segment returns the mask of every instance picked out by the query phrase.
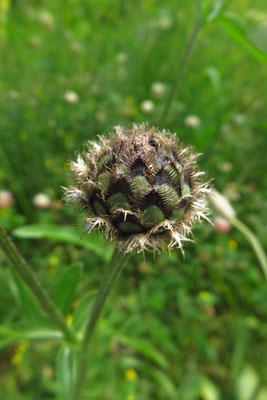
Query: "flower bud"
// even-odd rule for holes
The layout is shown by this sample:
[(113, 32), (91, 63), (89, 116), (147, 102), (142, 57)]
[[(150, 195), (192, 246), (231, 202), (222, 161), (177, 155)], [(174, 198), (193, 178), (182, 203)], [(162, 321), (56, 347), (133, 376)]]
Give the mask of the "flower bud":
[(214, 228), (216, 232), (221, 233), (227, 233), (231, 230), (231, 226), (229, 222), (225, 219), (221, 217), (216, 217), (214, 221)]
[(225, 197), (221, 194), (215, 190), (214, 190), (209, 194), (209, 199), (211, 203), (218, 212), (224, 217), (228, 219), (234, 218), (236, 214), (235, 211), (226, 197)]
[(48, 195), (44, 193), (37, 193), (33, 198), (33, 200), (32, 200), (35, 207), (41, 209), (46, 209), (50, 208), (51, 204), (51, 201)]
[(196, 163), (197, 155), (192, 152), (191, 148), (183, 148), (176, 136), (164, 130), (160, 132), (155, 128), (151, 128), (145, 124), (140, 125), (133, 125), (132, 129), (127, 129), (117, 126), (108, 137), (100, 136), (98, 142), (89, 142), (87, 151), (83, 155), (79, 155), (77, 161), (70, 164), (74, 175), (72, 186), (66, 190), (66, 199), (71, 202), (75, 202), (83, 208), (87, 221), (86, 232), (95, 229), (106, 232), (107, 238), (117, 240), (119, 249), (126, 253), (136, 249), (143, 251), (147, 249), (157, 250), (167, 244), (170, 250), (177, 245), (182, 251), (182, 241), (189, 240), (187, 236), (191, 233), (191, 224), (207, 218), (206, 195), (209, 191), (207, 185), (202, 179), (203, 172), (198, 171)]
[(6, 208), (12, 206), (14, 203), (14, 199), (12, 193), (10, 191), (2, 190), (4, 191), (0, 191), (0, 208)]
[(153, 102), (154, 101), (149, 100), (145, 100), (141, 103), (140, 107), (141, 111), (146, 114), (150, 114), (154, 112), (155, 106)]
[(77, 93), (73, 91), (69, 90), (65, 92), (64, 97), (64, 101), (68, 104), (75, 104), (79, 102), (79, 97)]
[(188, 115), (185, 119), (184, 123), (186, 127), (193, 129), (197, 129), (200, 126), (201, 122), (200, 118), (198, 116), (194, 115)]

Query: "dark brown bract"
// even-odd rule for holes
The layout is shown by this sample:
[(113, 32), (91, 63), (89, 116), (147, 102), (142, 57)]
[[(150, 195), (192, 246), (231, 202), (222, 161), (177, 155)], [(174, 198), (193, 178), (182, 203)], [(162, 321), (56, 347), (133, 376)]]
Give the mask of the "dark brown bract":
[(191, 148), (183, 148), (176, 136), (164, 130), (160, 131), (143, 124), (134, 126), (130, 129), (124, 129), (118, 125), (108, 137), (100, 136), (98, 142), (89, 142), (87, 151), (83, 155), (79, 155), (77, 161), (70, 164), (74, 174), (73, 185), (70, 189), (66, 189), (66, 200), (80, 204), (86, 215), (88, 233), (94, 229), (101, 229), (105, 231), (108, 239), (117, 239), (119, 248), (126, 253), (136, 248), (140, 251), (151, 249), (155, 251), (167, 244), (170, 249), (177, 245), (182, 249), (182, 241), (189, 240), (187, 236), (191, 233), (191, 226), (194, 221), (199, 221), (203, 218), (207, 218), (207, 213), (205, 197), (209, 190), (201, 178), (203, 173), (198, 171), (196, 164), (197, 155), (192, 152)]

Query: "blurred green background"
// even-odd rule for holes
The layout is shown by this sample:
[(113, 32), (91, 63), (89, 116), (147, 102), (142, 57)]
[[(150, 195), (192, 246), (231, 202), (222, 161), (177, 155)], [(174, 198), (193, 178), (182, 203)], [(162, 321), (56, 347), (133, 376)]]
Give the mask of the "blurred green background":
[[(56, 300), (58, 287), (66, 279), (73, 284), (63, 311), (69, 324), (79, 329), (88, 315), (106, 263), (112, 251), (101, 238), (93, 235), (79, 241), (82, 230), (82, 218), (62, 203), (62, 186), (67, 185), (68, 162), (85, 143), (118, 124), (129, 126), (133, 122), (144, 122), (157, 125), (197, 17), (196, 5), (202, 4), (206, 12), (189, 63), (171, 105), (165, 127), (178, 134), (184, 144), (193, 146), (203, 154), (199, 162), (216, 188), (230, 199), (239, 216), (254, 232), (264, 247), (267, 243), (266, 228), (267, 165), (266, 150), (267, 119), (266, 114), (267, 9), (265, 0), (208, 1), (174, 0), (68, 0), (64, 1), (0, 0), (0, 221), (15, 239), (17, 245)], [(84, 399), (131, 400), (267, 400), (267, 288), (257, 260), (247, 241), (235, 229), (221, 228), (221, 221), (213, 214), (215, 225), (204, 224), (194, 230), (196, 243), (185, 245), (185, 260), (178, 251), (153, 258), (147, 254), (145, 263), (139, 254), (132, 259), (108, 302), (93, 340), (91, 369)], [(69, 380), (63, 345), (57, 340), (33, 338), (35, 332), (48, 324), (25, 287), (11, 271), (4, 254), (0, 252), (0, 400), (67, 399)]]

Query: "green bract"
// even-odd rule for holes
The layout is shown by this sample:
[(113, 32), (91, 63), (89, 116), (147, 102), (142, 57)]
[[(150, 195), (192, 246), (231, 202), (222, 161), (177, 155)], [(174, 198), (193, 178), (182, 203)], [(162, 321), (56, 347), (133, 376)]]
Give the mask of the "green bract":
[(159, 131), (144, 124), (134, 126), (130, 129), (124, 129), (118, 125), (108, 137), (100, 136), (98, 142), (89, 142), (87, 151), (83, 155), (79, 155), (77, 161), (71, 163), (71, 168), (74, 173), (73, 187), (66, 189), (66, 200), (78, 202), (85, 212), (88, 224), (86, 229), (89, 233), (93, 229), (101, 228), (105, 230), (109, 239), (117, 239), (120, 249), (126, 253), (136, 248), (142, 251), (150, 248), (154, 251), (166, 244), (171, 248), (177, 245), (182, 249), (182, 240), (190, 240), (186, 237), (191, 231), (192, 222), (206, 218), (207, 212), (205, 201), (206, 194), (209, 190), (206, 183), (201, 180), (202, 173), (197, 170), (196, 161), (197, 155), (192, 152), (191, 148), (183, 148), (176, 136), (166, 131)]

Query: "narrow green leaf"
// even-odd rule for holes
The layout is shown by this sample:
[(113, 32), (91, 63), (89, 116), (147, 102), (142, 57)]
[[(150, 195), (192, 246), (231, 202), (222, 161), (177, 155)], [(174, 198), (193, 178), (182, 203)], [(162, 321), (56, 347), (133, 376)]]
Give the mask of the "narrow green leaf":
[(252, 366), (245, 366), (241, 372), (237, 380), (236, 385), (236, 391), (237, 399), (240, 400), (251, 400), (255, 399), (256, 390), (257, 390), (259, 382), (259, 378), (255, 370)]
[(73, 392), (74, 374), (74, 365), (75, 355), (74, 350), (70, 347), (64, 344), (60, 349), (57, 356), (56, 371), (57, 378), (58, 378), (60, 393), (66, 400), (71, 398)]
[(65, 316), (69, 311), (71, 304), (73, 301), (76, 288), (81, 278), (82, 274), (82, 268), (80, 264), (76, 264), (65, 268), (62, 272), (55, 288), (54, 300), (56, 305), (57, 305)]
[[(47, 239), (54, 240), (60, 242), (64, 242), (73, 244), (82, 247), (91, 251), (99, 256), (102, 260), (106, 261), (110, 258), (112, 251), (112, 247), (106, 247), (104, 239), (101, 237), (93, 234), (87, 235), (81, 238), (81, 229), (71, 227), (67, 226), (60, 226), (49, 224), (36, 224), (32, 225), (28, 225), (16, 228), (13, 232), (14, 236), (23, 239)], [(105, 251), (103, 250), (105, 245)]]
[(199, 0), (194, 0), (195, 5), (197, 10), (198, 17), (201, 19), (203, 19), (204, 14), (202, 13), (204, 13), (205, 3), (204, 5), (204, 9), (203, 6), (203, 1)]
[(180, 400), (180, 397), (178, 393), (178, 390), (175, 385), (168, 376), (168, 375), (159, 369), (155, 368), (149, 368), (149, 371), (146, 372), (151, 375), (151, 376), (162, 388), (166, 394), (167, 395), (172, 399)]
[(218, 18), (218, 17), (222, 15), (222, 14), (225, 9), (226, 5), (226, 1), (224, 0), (217, 0), (212, 10), (207, 16), (207, 20), (208, 22), (213, 21)]
[(214, 92), (216, 93), (220, 90), (221, 86), (221, 77), (218, 69), (212, 66), (210, 66), (205, 69), (205, 73), (208, 78), (209, 78), (213, 88)]
[(73, 328), (78, 331), (81, 331), (86, 323), (87, 323), (88, 317), (90, 314), (90, 312), (92, 304), (97, 292), (98, 291), (94, 290), (86, 294), (80, 301), (77, 307), (74, 311), (73, 316)]
[(41, 309), (37, 301), (31, 292), (26, 285), (22, 282), (20, 278), (14, 270), (10, 270), (13, 280), (13, 285), (11, 288), (20, 306), (22, 311), (22, 315), (26, 317), (28, 321), (35, 324), (46, 321), (45, 315)]
[(30, 340), (28, 341), (37, 340), (61, 340), (63, 336), (62, 332), (57, 330), (45, 329), (41, 329), (23, 330), (12, 328), (2, 325), (0, 325), (0, 349), (9, 345), (14, 342), (25, 340)]
[(127, 346), (131, 347), (150, 359), (156, 363), (159, 367), (163, 368), (167, 368), (168, 366), (168, 362), (166, 358), (151, 344), (151, 342), (145, 339), (135, 338), (130, 338), (119, 334), (115, 336), (120, 342)]
[(239, 23), (237, 17), (236, 19), (234, 15), (226, 13), (218, 19), (227, 32), (229, 33), (232, 38), (247, 50), (253, 56), (259, 61), (263, 62), (267, 62), (267, 54), (266, 54), (261, 51), (256, 47), (254, 45), (250, 40), (243, 26)]

